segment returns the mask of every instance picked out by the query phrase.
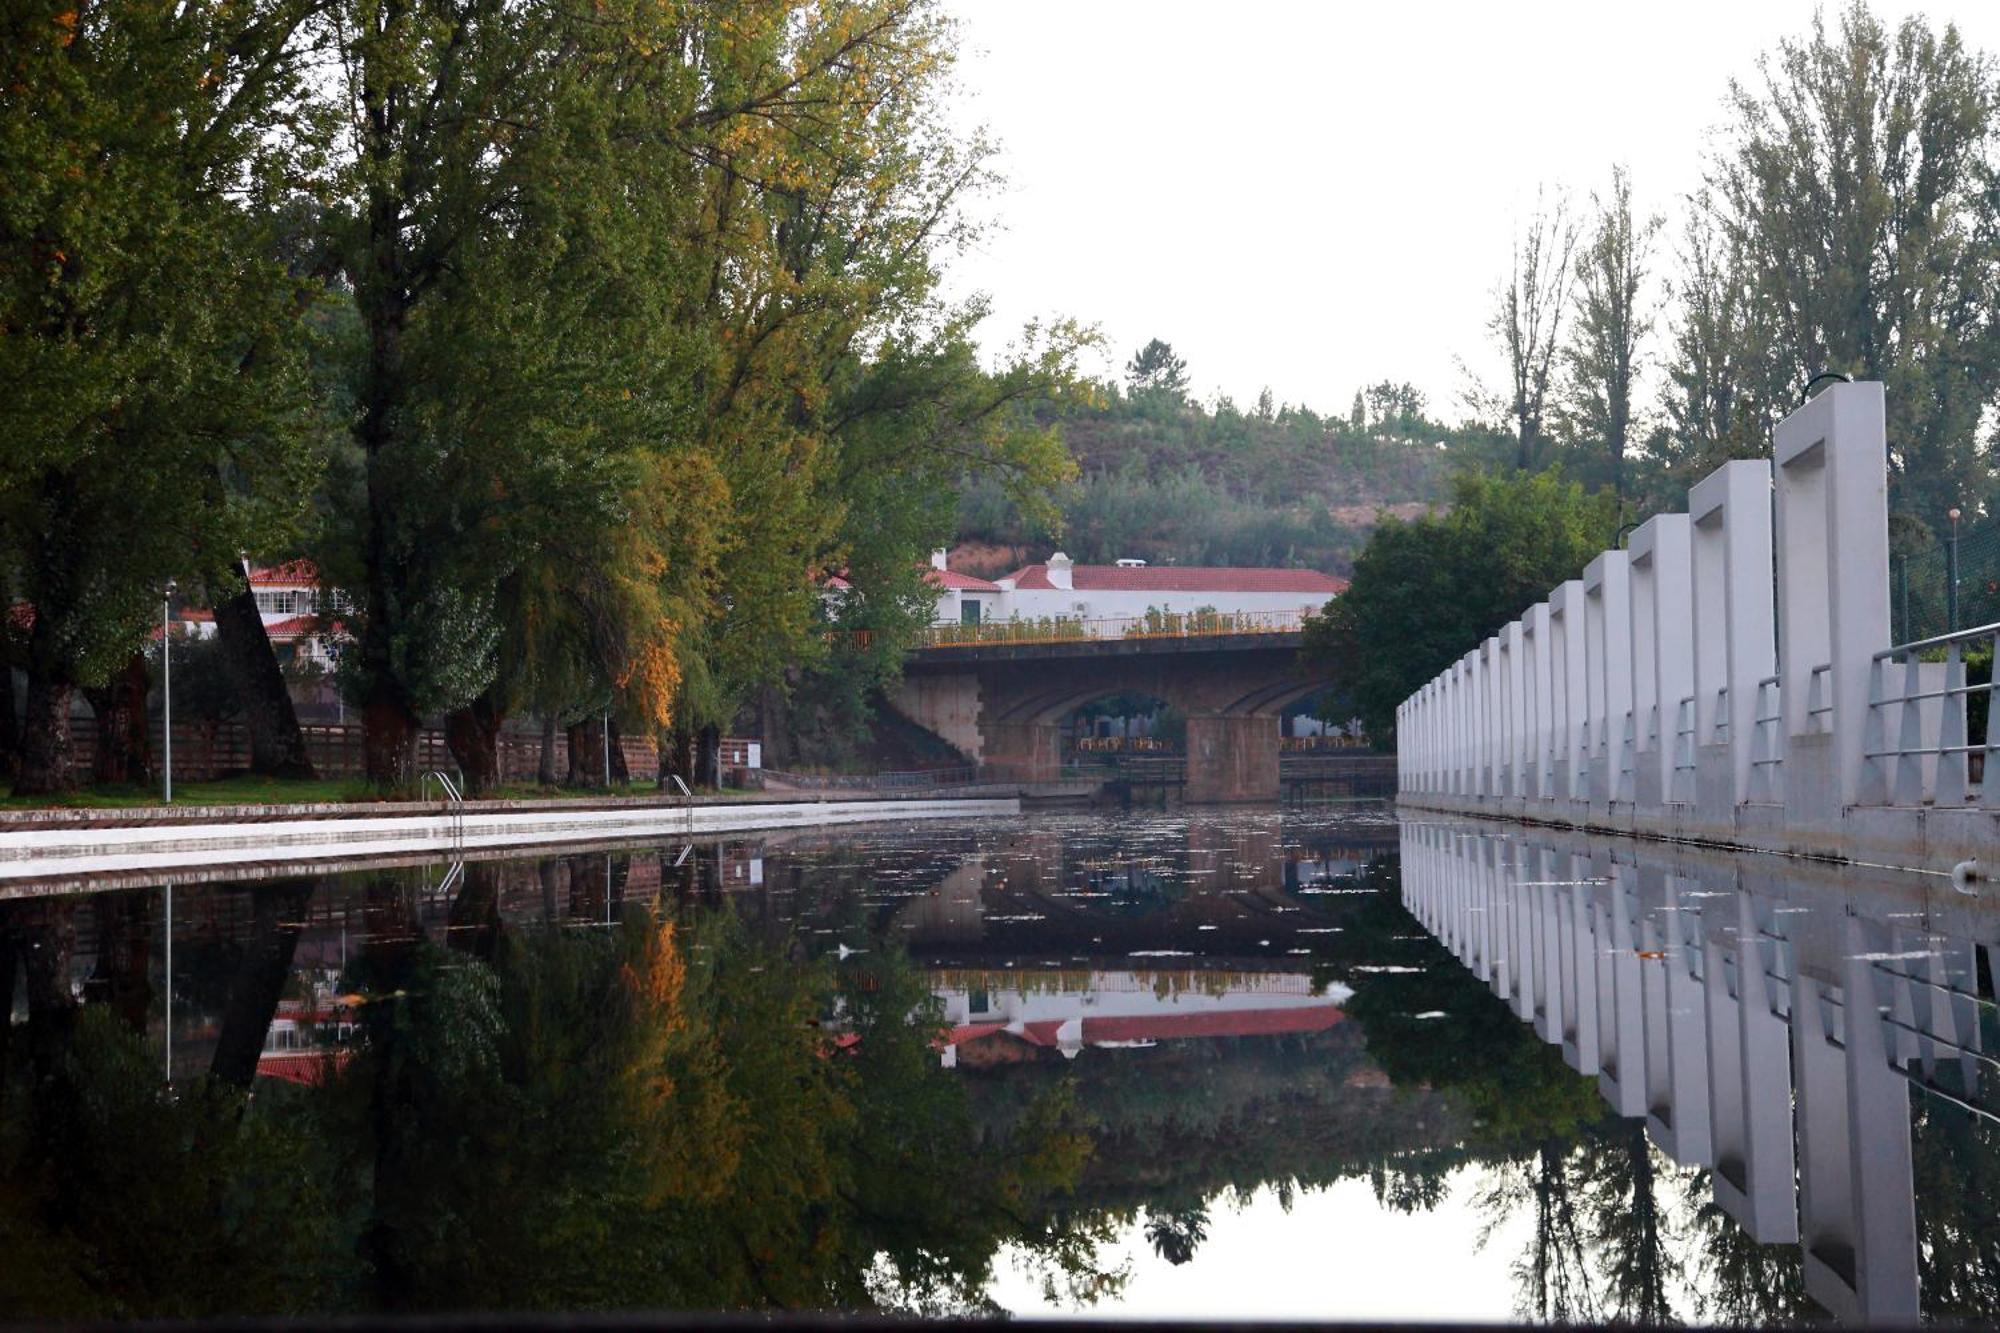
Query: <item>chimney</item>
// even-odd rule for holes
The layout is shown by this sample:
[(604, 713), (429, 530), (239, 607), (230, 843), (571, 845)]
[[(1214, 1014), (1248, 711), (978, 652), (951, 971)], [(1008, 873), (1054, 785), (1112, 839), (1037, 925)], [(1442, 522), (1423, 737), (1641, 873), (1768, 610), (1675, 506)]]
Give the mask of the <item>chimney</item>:
[(944, 548), (937, 548), (932, 552), (930, 561), (932, 569), (939, 571), (947, 571), (948, 550)]
[(1046, 568), (1049, 581), (1054, 588), (1067, 591), (1072, 589), (1072, 560), (1059, 550), (1048, 559)]

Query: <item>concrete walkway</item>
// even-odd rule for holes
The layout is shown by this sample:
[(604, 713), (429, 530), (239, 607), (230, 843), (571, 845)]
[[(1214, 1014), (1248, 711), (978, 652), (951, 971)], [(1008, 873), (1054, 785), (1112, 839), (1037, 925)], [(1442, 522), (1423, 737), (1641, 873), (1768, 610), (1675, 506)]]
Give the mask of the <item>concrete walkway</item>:
[(755, 798), (683, 802), (651, 797), (468, 802), (460, 808), (437, 802), (21, 811), (0, 814), (0, 897), (26, 889), (31, 881), (157, 870), (163, 879), (184, 868), (260, 863), (339, 861), (417, 853), (445, 857), (477, 850), (656, 837), (692, 838), (739, 831), (1019, 814), (1018, 798), (772, 800)]

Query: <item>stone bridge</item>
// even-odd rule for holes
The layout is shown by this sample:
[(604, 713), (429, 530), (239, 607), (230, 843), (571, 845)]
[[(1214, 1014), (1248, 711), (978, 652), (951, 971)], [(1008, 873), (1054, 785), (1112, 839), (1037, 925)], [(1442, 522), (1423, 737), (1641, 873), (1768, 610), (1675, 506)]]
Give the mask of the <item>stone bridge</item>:
[(1000, 769), (1025, 781), (1051, 781), (1061, 773), (1061, 723), (1085, 703), (1129, 690), (1160, 698), (1187, 718), (1186, 800), (1199, 803), (1273, 801), (1279, 797), (1280, 718), (1288, 706), (1324, 687), (1300, 665), (1301, 632), (1291, 629), (1178, 637), (1091, 638), (1035, 643), (984, 643), (922, 649), (911, 655), (892, 703), (906, 716), (935, 733), (985, 767)]

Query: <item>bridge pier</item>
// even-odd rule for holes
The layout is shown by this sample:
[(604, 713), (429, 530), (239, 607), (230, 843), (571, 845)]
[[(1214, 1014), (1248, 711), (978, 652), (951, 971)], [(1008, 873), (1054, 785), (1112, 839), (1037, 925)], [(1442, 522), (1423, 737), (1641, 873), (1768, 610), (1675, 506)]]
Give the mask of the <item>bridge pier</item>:
[(1276, 716), (1198, 714), (1188, 717), (1185, 798), (1189, 803), (1275, 802), (1279, 797), (1279, 728)]
[(1010, 778), (1024, 782), (1052, 782), (1061, 778), (1061, 726), (1055, 721), (1029, 721), (1025, 722), (987, 722), (982, 725), (981, 759), (984, 764), (1003, 771)]

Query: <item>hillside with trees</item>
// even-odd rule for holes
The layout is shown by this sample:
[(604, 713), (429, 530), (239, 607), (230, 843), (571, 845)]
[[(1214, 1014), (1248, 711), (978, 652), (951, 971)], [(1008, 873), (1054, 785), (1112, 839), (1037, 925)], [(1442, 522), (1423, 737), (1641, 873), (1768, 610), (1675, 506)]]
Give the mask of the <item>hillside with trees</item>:
[(1041, 418), (1058, 429), (1077, 465), (1077, 476), (1054, 492), (1060, 522), (1023, 512), (993, 475), (967, 476), (960, 490), (958, 538), (973, 548), (973, 563), (996, 571), (1011, 558), (1058, 543), (1075, 559), (1098, 563), (1131, 556), (1155, 563), (1304, 566), (1344, 574), (1380, 509), (1413, 514), (1442, 499), (1455, 463), (1492, 452), (1494, 432), (1480, 424), (1448, 425), (1431, 416), (1423, 395), (1411, 385), (1382, 382), (1357, 392), (1346, 415), (1323, 415), (1306, 406), (1275, 403), (1267, 389), (1247, 410), (1224, 396), (1206, 404), (1188, 395), (1188, 369), (1169, 344), (1155, 338), (1131, 357), (1122, 381), (1100, 385), (1044, 410)]

